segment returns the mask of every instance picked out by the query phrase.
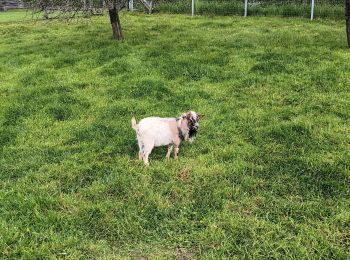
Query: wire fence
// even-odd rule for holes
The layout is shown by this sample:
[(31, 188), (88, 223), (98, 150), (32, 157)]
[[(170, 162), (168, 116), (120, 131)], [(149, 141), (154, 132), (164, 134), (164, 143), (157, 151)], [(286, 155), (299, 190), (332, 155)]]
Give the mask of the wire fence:
[(314, 0), (314, 9), (312, 14), (312, 0), (247, 0), (249, 1), (241, 0), (194, 0), (194, 10), (192, 10), (191, 4), (191, 0), (165, 0), (156, 4), (155, 11), (170, 13), (192, 13), (200, 15), (241, 15), (256, 16), (276, 16), (291, 17), (295, 16), (311, 18), (321, 18), (344, 19), (344, 0)]
[[(310, 18), (321, 18), (344, 19), (344, 0), (118, 0), (117, 2), (127, 9), (131, 11), (135, 10), (140, 11), (152, 12), (177, 13), (197, 15), (233, 15), (256, 16), (276, 16), (291, 17), (296, 16)], [(78, 10), (93, 13), (103, 13), (106, 9), (106, 4), (107, 0), (81, 0), (69, 1), (67, 3), (71, 2), (80, 4)], [(0, 5), (4, 10), (12, 8), (29, 8), (31, 0), (0, 0)], [(41, 9), (48, 13), (56, 12), (70, 5), (56, 6), (50, 6), (51, 2), (56, 4), (56, 1), (51, 1), (41, 0), (47, 5), (43, 5)]]

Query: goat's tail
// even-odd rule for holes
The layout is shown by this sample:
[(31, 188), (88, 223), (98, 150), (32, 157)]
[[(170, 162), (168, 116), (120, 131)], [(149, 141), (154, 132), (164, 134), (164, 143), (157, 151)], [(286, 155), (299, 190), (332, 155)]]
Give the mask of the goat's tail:
[(133, 116), (131, 120), (132, 127), (136, 132), (137, 130), (137, 123), (135, 118)]

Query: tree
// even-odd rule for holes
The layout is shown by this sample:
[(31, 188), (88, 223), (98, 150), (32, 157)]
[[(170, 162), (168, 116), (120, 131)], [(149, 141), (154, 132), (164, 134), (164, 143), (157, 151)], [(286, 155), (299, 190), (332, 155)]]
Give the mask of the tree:
[(348, 47), (350, 47), (350, 0), (345, 0), (345, 15), (346, 27), (347, 39)]
[(110, 0), (108, 4), (109, 13), (112, 30), (113, 38), (117, 40), (121, 40), (122, 38), (122, 34), (120, 22), (119, 15), (117, 7), (117, 2), (114, 0)]
[(88, 7), (85, 0), (27, 0), (30, 6), (34, 13), (43, 13), (44, 19), (49, 19), (51, 14), (55, 17), (59, 17), (68, 19), (73, 17), (78, 14), (82, 14), (86, 16), (92, 16), (95, 12), (96, 8), (103, 9), (106, 7), (108, 8), (112, 31), (113, 38), (117, 40), (122, 40), (122, 33), (120, 21), (119, 16), (119, 10), (125, 7), (126, 2), (123, 0), (90, 0)]
[(3, 0), (0, 0), (0, 11), (6, 11), (6, 6)]

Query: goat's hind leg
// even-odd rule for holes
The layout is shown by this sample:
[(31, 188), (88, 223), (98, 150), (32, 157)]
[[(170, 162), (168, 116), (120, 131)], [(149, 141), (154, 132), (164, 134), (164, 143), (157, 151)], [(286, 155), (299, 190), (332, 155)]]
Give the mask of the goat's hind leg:
[(143, 147), (144, 149), (142, 142), (138, 140), (138, 144), (139, 148), (138, 158), (139, 160), (143, 160), (144, 152), (143, 151)]
[(143, 154), (141, 150), (140, 150), (138, 154), (138, 159), (141, 160), (143, 159)]
[(153, 143), (144, 143), (143, 150), (143, 160), (145, 165), (148, 166), (149, 164), (149, 159), (148, 159), (151, 152), (152, 152), (154, 145)]

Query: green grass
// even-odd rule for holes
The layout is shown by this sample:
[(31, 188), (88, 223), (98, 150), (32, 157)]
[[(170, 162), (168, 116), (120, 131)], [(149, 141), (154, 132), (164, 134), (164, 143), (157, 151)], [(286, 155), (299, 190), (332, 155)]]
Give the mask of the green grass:
[[(350, 53), (347, 49), (343, 22), (259, 17), (195, 17), (176, 15), (142, 15), (122, 13), (121, 18), (125, 40), (119, 43), (111, 39), (110, 25), (107, 17), (64, 21), (0, 22), (0, 195), (0, 258), (143, 258), (268, 258), (330, 258), (345, 259), (350, 257), (350, 155), (349, 151), (350, 117), (350, 74), (349, 65)], [(175, 116), (190, 109), (205, 114), (197, 140), (192, 145), (182, 144), (179, 160), (165, 161), (166, 148), (157, 148), (151, 155), (151, 166), (147, 169), (138, 161), (135, 134), (130, 125), (131, 116), (139, 118), (154, 115)], [(2, 21), (13, 14), (0, 14)]]
[(15, 9), (13, 10), (8, 10), (5, 12), (0, 12), (0, 23), (9, 22), (14, 22), (30, 20), (33, 18), (32, 12), (19, 9)]

